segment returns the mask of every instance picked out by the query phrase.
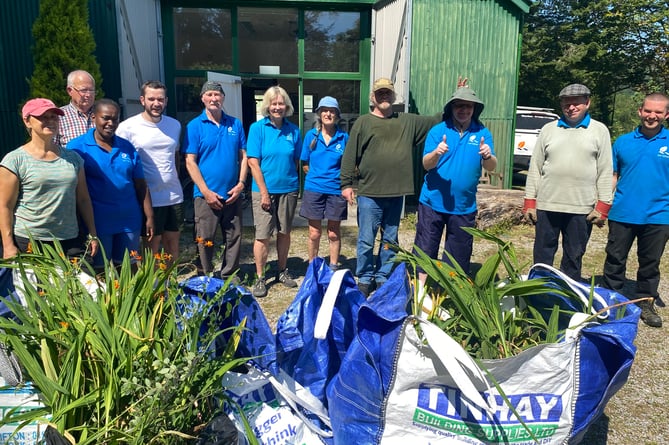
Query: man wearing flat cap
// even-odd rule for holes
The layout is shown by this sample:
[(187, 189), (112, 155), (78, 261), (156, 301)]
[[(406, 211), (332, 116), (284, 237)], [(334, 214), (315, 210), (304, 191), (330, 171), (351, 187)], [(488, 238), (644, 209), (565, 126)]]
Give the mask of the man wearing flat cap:
[(536, 225), (533, 258), (534, 262), (552, 265), (558, 245), (558, 240), (561, 235), (563, 254), (559, 269), (574, 280), (581, 280), (582, 261), (593, 225), (603, 226), (611, 206), (613, 173), (610, 134), (605, 125), (591, 118), (588, 112), (590, 105), (590, 90), (582, 84), (571, 84), (561, 90), (559, 98), (563, 116), (558, 120), (545, 125), (541, 130), (533, 152), (527, 177), (523, 212), (527, 221)]
[(224, 248), (220, 273), (221, 278), (226, 279), (232, 275), (238, 281), (234, 273), (238, 270), (241, 251), (242, 223), (242, 209), (240, 196), (244, 190), (248, 170), (246, 150), (246, 136), (241, 122), (223, 111), (225, 96), (222, 86), (219, 82), (206, 81), (201, 90), (201, 100), (205, 108), (201, 114), (187, 124), (184, 140), (187, 170), (194, 184), (194, 210), (196, 237), (201, 266), (200, 273), (209, 274), (213, 272), (213, 256), (215, 249), (214, 240), (217, 229), (220, 225)]
[[(360, 290), (367, 295), (387, 281), (393, 267), (394, 251), (387, 246), (398, 245), (398, 230), (403, 204), (403, 196), (414, 194), (413, 163), (413, 150), (424, 143), (426, 134), (439, 120), (437, 116), (420, 116), (408, 113), (396, 113), (391, 109), (396, 97), (393, 82), (386, 78), (379, 78), (373, 84), (370, 96), (373, 111), (358, 118), (353, 126), (342, 158), (341, 171), (341, 182), (342, 194), (351, 205), (356, 201), (353, 186), (356, 178), (358, 182), (357, 201), (358, 229), (356, 273)], [(381, 233), (381, 241), (375, 262), (374, 258), (374, 245), (379, 229)]]

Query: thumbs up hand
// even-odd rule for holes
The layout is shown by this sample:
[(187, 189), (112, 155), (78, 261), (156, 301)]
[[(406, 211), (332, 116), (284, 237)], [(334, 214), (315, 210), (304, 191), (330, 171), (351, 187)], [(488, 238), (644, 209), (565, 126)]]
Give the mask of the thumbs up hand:
[(480, 143), (479, 146), (479, 154), (482, 158), (484, 160), (489, 160), (492, 155), (490, 146), (486, 144), (485, 143), (484, 137), (481, 137)]
[(447, 140), (446, 135), (443, 135), (442, 140), (438, 145), (433, 152), (434, 153), (438, 156), (440, 156), (447, 152), (449, 149), (447, 144)]

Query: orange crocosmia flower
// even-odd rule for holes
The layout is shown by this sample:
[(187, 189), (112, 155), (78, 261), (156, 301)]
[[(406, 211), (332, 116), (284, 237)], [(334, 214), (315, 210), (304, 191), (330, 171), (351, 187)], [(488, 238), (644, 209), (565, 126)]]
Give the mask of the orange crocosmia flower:
[(39, 296), (45, 296), (46, 294), (44, 290), (39, 290), (38, 293)]
[(143, 257), (141, 255), (137, 255), (134, 257), (136, 261), (141, 261)]
[(114, 280), (113, 284), (115, 289), (119, 289), (120, 285), (118, 281), (119, 280)]
[(132, 256), (133, 258), (137, 257), (138, 253), (136, 250), (131, 250), (129, 254), (131, 258)]
[(70, 261), (73, 265), (77, 265), (78, 263), (78, 258), (74, 257), (75, 258), (71, 258)]
[(451, 278), (455, 278), (457, 274), (453, 271), (451, 271), (450, 270), (449, 275)]
[(196, 237), (196, 239), (195, 240), (197, 244), (202, 244), (204, 241), (205, 240), (201, 237)]
[(159, 266), (160, 270), (165, 270), (167, 269), (167, 265), (164, 263), (160, 263)]
[(168, 261), (172, 260), (172, 256), (171, 254), (163, 253), (162, 258), (163, 259)]
[(160, 260), (162, 259), (162, 255), (160, 253), (156, 253), (155, 252), (154, 257), (156, 260)]
[(33, 253), (32, 243), (29, 243), (26, 250), (28, 254), (29, 253)]
[(207, 247), (212, 247), (214, 245), (213, 241), (209, 240), (208, 240), (203, 244)]
[(62, 329), (68, 329), (69, 327), (69, 323), (64, 321), (60, 321), (59, 323)]

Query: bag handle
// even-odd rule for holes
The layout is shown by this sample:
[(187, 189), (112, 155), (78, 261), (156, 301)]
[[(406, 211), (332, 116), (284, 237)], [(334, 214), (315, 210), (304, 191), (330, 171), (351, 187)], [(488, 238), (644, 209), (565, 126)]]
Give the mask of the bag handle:
[[(280, 377), (283, 381), (278, 379), (269, 372), (265, 372), (265, 375), (278, 395), (287, 402), (292, 410), (304, 423), (311, 431), (322, 437), (329, 438), (333, 437), (332, 427), (330, 419), (326, 409), (320, 400), (319, 400), (282, 370), (280, 370)], [(317, 416), (330, 431), (325, 430), (314, 424), (313, 421), (306, 416), (299, 407), (300, 406), (306, 409), (311, 413)]]
[(330, 325), (335, 303), (343, 282), (345, 275), (352, 273), (347, 269), (339, 269), (333, 273), (329, 284), (327, 288), (317, 315), (314, 327), (314, 337), (317, 339), (325, 339)]
[[(553, 267), (553, 266), (542, 263), (536, 263), (530, 269), (530, 273), (534, 270), (544, 269), (564, 281), (567, 285), (579, 298), (586, 308), (589, 303), (590, 287), (573, 279), (560, 270)], [(593, 300), (603, 309), (609, 306), (606, 300), (593, 288)], [(606, 309), (602, 314), (598, 315), (599, 318), (604, 319), (608, 319), (610, 315), (610, 310)], [(594, 304), (591, 310), (591, 315), (597, 315), (598, 311)]]
[(463, 395), (478, 406), (492, 413), (493, 409), (483, 397), (472, 380), (476, 380), (479, 385), (484, 385), (488, 391), (492, 389), (483, 372), (467, 352), (461, 347), (459, 343), (434, 324), (426, 320), (410, 315), (407, 319), (407, 327), (415, 328), (415, 324), (420, 324), (420, 327), (429, 346), (453, 379), (458, 388), (462, 391)]

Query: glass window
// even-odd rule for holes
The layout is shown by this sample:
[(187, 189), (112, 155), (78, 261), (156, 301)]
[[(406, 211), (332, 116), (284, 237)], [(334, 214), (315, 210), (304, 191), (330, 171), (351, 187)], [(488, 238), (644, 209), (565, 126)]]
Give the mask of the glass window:
[(345, 131), (349, 132), (354, 122), (359, 116), (358, 109), (360, 101), (360, 81), (312, 80), (305, 80), (303, 84), (304, 98), (304, 130), (305, 132), (314, 127), (315, 121), (315, 111), (321, 98), (325, 96), (332, 96), (338, 100), (342, 118), (339, 123), (340, 128)]
[(195, 69), (232, 71), (232, 48), (231, 15), (229, 10), (213, 8), (173, 8), (173, 15), (176, 69)]
[(238, 12), (239, 57), (240, 73), (281, 74), (298, 74), (298, 67), (297, 43), (298, 39), (298, 14), (296, 9), (276, 8), (253, 8), (239, 7)]
[(360, 16), (360, 12), (312, 11), (305, 11), (305, 70), (310, 71), (359, 72)]
[(181, 122), (184, 127), (191, 120), (201, 113), (204, 107), (200, 97), (200, 91), (205, 79), (201, 77), (175, 77), (176, 103), (177, 109), (176, 118)]

